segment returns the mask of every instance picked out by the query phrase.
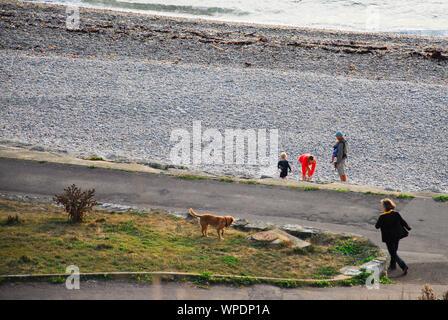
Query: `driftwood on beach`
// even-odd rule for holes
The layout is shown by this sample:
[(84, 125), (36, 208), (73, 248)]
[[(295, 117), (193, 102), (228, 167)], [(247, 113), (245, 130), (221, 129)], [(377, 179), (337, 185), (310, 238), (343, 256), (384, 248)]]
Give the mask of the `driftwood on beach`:
[(280, 27), (216, 22), (156, 16), (80, 8), (80, 28), (69, 30), (66, 24), (67, 15), (64, 6), (17, 2), (10, 0), (1, 0), (0, 5), (0, 24), (2, 33), (9, 35), (0, 38), (0, 48), (27, 50), (42, 53), (49, 52), (74, 56), (92, 55), (148, 57), (149, 51), (151, 59), (192, 63), (201, 63), (205, 60), (217, 65), (226, 64), (267, 68), (290, 68), (330, 74), (342, 74), (371, 79), (386, 79), (407, 80), (438, 83), (448, 77), (446, 69), (443, 65), (428, 73), (431, 64), (448, 63), (448, 39), (444, 38), (315, 30), (315, 29)]

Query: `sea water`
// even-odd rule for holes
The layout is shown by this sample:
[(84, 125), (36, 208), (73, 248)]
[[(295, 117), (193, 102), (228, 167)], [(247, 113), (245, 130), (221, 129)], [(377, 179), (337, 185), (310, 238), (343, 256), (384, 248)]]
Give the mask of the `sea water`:
[(29, 1), (71, 4), (75, 4), (80, 6), (142, 12), (152, 14), (230, 21), (318, 28), (367, 32), (385, 32), (404, 33), (421, 35), (448, 36), (448, 0), (206, 0), (73, 0), (31, 0)]

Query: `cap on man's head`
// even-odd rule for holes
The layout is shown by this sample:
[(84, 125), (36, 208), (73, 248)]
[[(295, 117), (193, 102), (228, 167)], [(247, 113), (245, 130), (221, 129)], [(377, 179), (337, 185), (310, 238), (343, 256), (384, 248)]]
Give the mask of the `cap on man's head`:
[(339, 131), (334, 135), (337, 137), (342, 137), (343, 135), (344, 134), (340, 131)]

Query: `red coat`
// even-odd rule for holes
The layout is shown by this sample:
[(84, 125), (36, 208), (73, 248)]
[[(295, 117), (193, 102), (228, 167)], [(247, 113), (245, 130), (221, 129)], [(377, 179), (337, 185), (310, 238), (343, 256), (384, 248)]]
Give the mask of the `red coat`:
[[(302, 174), (304, 178), (309, 166), (308, 160), (311, 155), (312, 154), (304, 154), (300, 156), (298, 160), (302, 165)], [(316, 163), (315, 161), (312, 165), (312, 167), (310, 173), (310, 177), (312, 177), (314, 173), (316, 167)]]

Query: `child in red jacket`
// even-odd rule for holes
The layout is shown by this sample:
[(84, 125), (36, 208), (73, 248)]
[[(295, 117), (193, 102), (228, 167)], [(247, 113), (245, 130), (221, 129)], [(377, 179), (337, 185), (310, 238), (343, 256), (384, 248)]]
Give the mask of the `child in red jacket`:
[(302, 179), (305, 181), (309, 181), (311, 180), (315, 170), (317, 161), (316, 160), (315, 156), (314, 156), (310, 154), (304, 154), (299, 157), (298, 161), (301, 163), (302, 167)]

